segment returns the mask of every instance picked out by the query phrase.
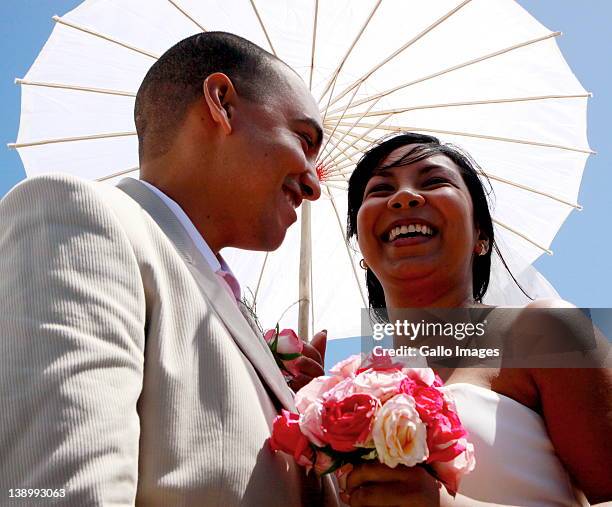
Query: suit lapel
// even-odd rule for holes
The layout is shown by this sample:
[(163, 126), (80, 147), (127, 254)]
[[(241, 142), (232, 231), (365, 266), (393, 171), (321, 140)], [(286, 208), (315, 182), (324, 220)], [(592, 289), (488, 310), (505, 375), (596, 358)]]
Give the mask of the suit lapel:
[(175, 215), (160, 198), (138, 180), (127, 178), (122, 180), (117, 186), (137, 202), (148, 213), (174, 245), (177, 251), (185, 261), (204, 295), (214, 308), (226, 326), (237, 345), (256, 370), (263, 381), (286, 409), (294, 411), (293, 396), (262, 337), (255, 333), (249, 325), (228, 292), (221, 286), (214, 273)]

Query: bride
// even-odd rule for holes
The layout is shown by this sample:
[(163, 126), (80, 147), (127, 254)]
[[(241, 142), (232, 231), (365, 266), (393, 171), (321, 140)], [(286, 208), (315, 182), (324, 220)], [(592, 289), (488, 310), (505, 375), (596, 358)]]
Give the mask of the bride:
[[(452, 367), (436, 368), (455, 400), (459, 414), (475, 447), (476, 469), (465, 477), (455, 498), (448, 496), (435, 479), (419, 467), (391, 469), (379, 464), (360, 465), (342, 478), (343, 499), (352, 506), (373, 505), (516, 505), (527, 506), (562, 505), (587, 505), (612, 499), (612, 416), (612, 377), (609, 369), (601, 368), (460, 368)], [(484, 189), (471, 158), (454, 147), (442, 144), (435, 137), (406, 133), (385, 140), (367, 152), (356, 166), (349, 183), (348, 237), (356, 236), (363, 257), (371, 312), (393, 318), (396, 308), (480, 308), (492, 314), (497, 310), (481, 303), (489, 282), (492, 252), (495, 248), (493, 226)], [(533, 300), (524, 309), (574, 308), (564, 300)], [(541, 329), (552, 329), (548, 324), (532, 324)]]

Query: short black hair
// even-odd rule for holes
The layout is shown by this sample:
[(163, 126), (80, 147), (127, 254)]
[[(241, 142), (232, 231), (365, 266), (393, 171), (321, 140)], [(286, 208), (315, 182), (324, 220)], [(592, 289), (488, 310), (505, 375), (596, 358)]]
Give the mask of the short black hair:
[[(384, 137), (365, 153), (358, 162), (349, 180), (348, 197), (347, 238), (357, 237), (357, 215), (363, 201), (363, 196), (367, 183), (375, 173), (384, 168), (403, 166), (422, 160), (437, 154), (443, 154), (456, 164), (472, 199), (475, 224), (489, 241), (489, 249), (485, 255), (475, 257), (472, 270), (473, 297), (475, 301), (481, 302), (487, 290), (490, 280), (491, 256), (494, 249), (505, 263), (495, 242), (493, 224), (488, 203), (488, 197), (493, 191), (488, 179), (470, 155), (452, 144), (442, 143), (436, 137), (408, 132)], [(377, 277), (368, 269), (366, 275), (366, 281), (370, 307), (377, 320), (386, 320), (384, 291)], [(381, 167), (383, 160), (396, 149), (411, 144), (418, 145), (406, 153), (401, 158)], [(488, 183), (489, 191), (485, 191), (481, 177)]]
[(174, 138), (174, 133), (184, 119), (187, 110), (195, 100), (203, 96), (202, 84), (208, 75), (217, 72), (224, 73), (230, 78), (239, 95), (249, 100), (261, 101), (279, 81), (279, 72), (274, 62), (285, 63), (257, 45), (239, 36), (224, 32), (204, 32), (189, 37), (179, 42), (165, 52), (148, 71), (137, 93), (134, 114), (139, 144), (139, 154), (142, 160), (146, 143), (148, 153), (160, 155), (165, 152)]

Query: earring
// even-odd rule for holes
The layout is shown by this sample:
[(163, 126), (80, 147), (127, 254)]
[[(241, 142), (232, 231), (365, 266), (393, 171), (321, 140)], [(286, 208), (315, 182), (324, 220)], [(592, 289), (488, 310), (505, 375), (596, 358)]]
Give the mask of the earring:
[(368, 266), (365, 260), (365, 259), (362, 258), (359, 262), (359, 267), (360, 265), (361, 269), (366, 270), (368, 269)]

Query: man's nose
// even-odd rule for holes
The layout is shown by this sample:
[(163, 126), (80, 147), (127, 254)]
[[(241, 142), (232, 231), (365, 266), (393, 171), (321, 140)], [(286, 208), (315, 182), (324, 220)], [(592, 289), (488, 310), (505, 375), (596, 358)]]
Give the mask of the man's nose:
[(388, 201), (388, 207), (392, 209), (413, 208), (421, 206), (425, 203), (425, 198), (420, 193), (408, 188), (401, 188), (392, 195)]
[(321, 189), (319, 181), (315, 169), (311, 169), (302, 174), (300, 181), (300, 186), (302, 193), (303, 198), (309, 200), (314, 201), (318, 199), (321, 195)]

